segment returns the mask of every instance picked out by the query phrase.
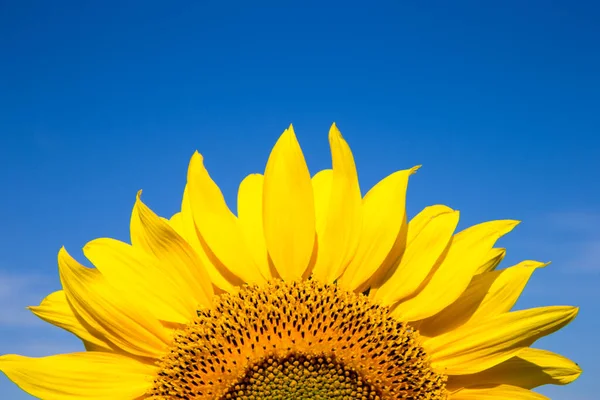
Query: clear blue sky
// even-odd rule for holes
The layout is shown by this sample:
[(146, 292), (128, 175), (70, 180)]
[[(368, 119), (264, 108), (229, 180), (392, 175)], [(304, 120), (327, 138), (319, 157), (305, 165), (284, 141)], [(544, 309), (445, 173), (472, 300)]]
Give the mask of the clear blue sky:
[[(189, 158), (196, 148), (204, 154), (208, 168), (233, 206), (238, 183), (248, 173), (262, 171), (272, 145), (284, 128), (293, 123), (313, 172), (329, 165), (327, 130), (335, 120), (354, 150), (364, 191), (388, 173), (418, 164), (425, 165), (410, 183), (408, 203), (410, 214), (429, 204), (444, 203), (461, 210), (462, 226), (497, 218), (517, 218), (525, 222), (501, 243), (510, 249), (504, 266), (524, 259), (553, 260), (551, 267), (536, 272), (518, 307), (571, 303), (582, 306), (579, 318), (563, 331), (538, 344), (578, 360), (586, 372), (574, 386), (541, 390), (554, 399), (587, 400), (597, 399), (598, 352), (600, 261), (600, 112), (600, 6), (583, 1), (427, 2), (352, 3), (290, 2), (86, 2), (13, 0), (0, 3), (0, 210), (4, 211), (0, 228), (0, 352), (42, 355), (78, 349), (78, 343), (57, 328), (47, 326), (23, 309), (57, 288), (56, 253), (63, 244), (83, 261), (80, 249), (90, 239), (105, 236), (126, 239), (130, 211), (137, 189), (144, 189), (144, 200), (161, 215), (170, 215), (178, 208)], [(8, 399), (28, 399), (0, 376), (0, 392)]]

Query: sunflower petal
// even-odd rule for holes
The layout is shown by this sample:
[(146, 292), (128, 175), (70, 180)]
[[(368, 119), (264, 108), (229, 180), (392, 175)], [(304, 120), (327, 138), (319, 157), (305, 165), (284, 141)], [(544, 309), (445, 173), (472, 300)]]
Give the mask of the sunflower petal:
[(178, 234), (189, 242), (188, 237), (187, 239), (186, 234), (183, 222), (183, 217), (182, 212), (177, 212), (167, 221), (169, 224)]
[(291, 125), (280, 137), (272, 150), (265, 169), (263, 192), (263, 223), (265, 238), (269, 254), (276, 270), (283, 280), (301, 279), (310, 266), (315, 244), (315, 211), (313, 193), (309, 170)]
[(210, 254), (208, 247), (199, 234), (196, 228), (189, 203), (189, 197), (186, 185), (182, 200), (181, 211), (176, 213), (168, 220), (168, 224), (190, 245), (197, 255), (205, 269), (215, 287), (229, 293), (237, 286), (243, 284), (243, 281), (226, 268), (214, 255)]
[(578, 307), (562, 306), (549, 306), (512, 312), (493, 317), (475, 324), (470, 324), (436, 337), (427, 339), (423, 343), (426, 350), (431, 355), (432, 367), (449, 375), (472, 374), (492, 367), (518, 354), (524, 347), (528, 347), (538, 339), (551, 333), (565, 326), (574, 319), (578, 311)]
[(263, 278), (268, 280), (274, 277), (270, 267), (269, 261), (269, 257), (265, 240), (263, 226), (263, 212), (262, 208), (263, 200), (263, 184), (264, 180), (262, 174), (253, 174), (246, 177), (240, 184), (238, 192), (238, 220), (241, 231), (248, 248)]
[[(348, 262), (356, 250), (360, 234), (362, 201), (356, 168), (351, 150), (334, 123), (329, 133), (333, 169), (331, 177), (331, 186), (328, 191), (329, 195), (324, 218), (318, 219), (317, 225), (318, 252), (313, 272), (313, 276), (320, 281), (326, 283), (331, 283), (339, 277)], [(315, 190), (315, 204), (319, 197)]]
[(152, 377), (158, 373), (157, 367), (139, 362), (131, 358), (113, 353), (91, 352), (64, 354), (38, 358), (33, 358), (16, 355), (8, 355), (0, 356), (0, 370), (5, 374), (24, 391), (38, 398), (57, 400), (78, 400), (83, 399), (108, 400), (130, 400), (143, 395), (152, 386)]
[(359, 291), (366, 289), (366, 285), (378, 271), (393, 248), (406, 221), (406, 212), (405, 208), (406, 192), (409, 178), (419, 167), (415, 167), (408, 170), (398, 171), (388, 176), (375, 185), (365, 196), (363, 200), (363, 218), (361, 236), (356, 252), (346, 270), (339, 280), (339, 284), (345, 289)]
[(512, 267), (502, 270), (483, 273), (474, 277), (467, 288), (456, 301), (436, 315), (421, 321), (419, 328), (420, 333), (426, 336), (435, 336), (451, 330), (463, 324), (488, 318), (492, 316), (507, 312), (513, 307), (535, 269), (548, 265), (544, 263), (533, 261), (525, 261)]
[(502, 248), (494, 248), (490, 250), (487, 256), (487, 260), (481, 266), (476, 269), (475, 274), (478, 274), (495, 270), (496, 268), (501, 262), (504, 258), (506, 254), (506, 249)]
[(206, 242), (199, 233), (194, 220), (188, 186), (186, 184), (182, 200), (180, 216), (180, 222), (183, 232), (182, 237), (192, 246), (199, 258), (202, 266), (204, 265), (212, 283), (218, 288), (230, 293), (237, 286), (243, 285), (243, 280), (235, 274), (220, 261), (212, 252)]
[(473, 226), (455, 235), (445, 257), (433, 272), (428, 282), (417, 295), (399, 304), (393, 311), (392, 315), (403, 320), (412, 321), (426, 318), (435, 314), (456, 300), (467, 287), (476, 271), (480, 266), (488, 261), (487, 256), (498, 238), (509, 232), (517, 225), (519, 221), (505, 220), (487, 222)]
[(544, 350), (532, 348), (524, 348), (518, 355), (491, 368), (474, 374), (449, 376), (448, 388), (463, 387), (470, 385), (482, 385), (507, 384), (528, 389), (532, 389), (546, 384), (565, 385), (571, 383), (579, 377), (582, 371), (576, 363), (558, 354)]
[(420, 287), (447, 247), (457, 226), (459, 218), (459, 212), (442, 205), (427, 207), (413, 218), (408, 225), (406, 249), (398, 265), (381, 286), (374, 292), (373, 300), (387, 306), (411, 295)]
[(196, 314), (197, 306), (194, 294), (188, 292), (172, 278), (173, 274), (168, 265), (161, 265), (159, 260), (152, 257), (140, 249), (117, 240), (106, 238), (100, 238), (87, 243), (83, 250), (85, 255), (100, 272), (105, 279), (112, 285), (122, 290), (131, 292), (132, 299), (152, 310), (157, 319), (181, 323), (186, 323)]
[(140, 236), (146, 245), (147, 251), (155, 256), (160, 262), (161, 267), (169, 270), (165, 271), (175, 283), (179, 291), (185, 291), (183, 295), (194, 301), (197, 306), (209, 308), (212, 304), (213, 288), (208, 275), (197, 255), (187, 242), (180, 236), (176, 232), (169, 224), (162, 220), (142, 202), (138, 193), (134, 212), (140, 220)]
[(158, 358), (162, 356), (170, 340), (169, 333), (151, 313), (147, 308), (136, 307), (128, 292), (118, 290), (107, 283), (98, 270), (86, 268), (78, 263), (62, 248), (59, 252), (58, 260), (60, 277), (67, 299), (75, 314), (95, 331), (100, 333), (105, 339), (124, 351), (140, 356)]
[(236, 217), (229, 209), (219, 188), (210, 176), (204, 165), (202, 156), (196, 152), (192, 157), (189, 165), (187, 186), (193, 219), (198, 230), (213, 254), (233, 273), (247, 283), (262, 283), (264, 279), (252, 261), (245, 243)]
[(311, 180), (315, 202), (315, 216), (317, 236), (325, 230), (326, 225), (328, 221), (327, 219), (331, 197), (333, 178), (333, 170), (329, 169), (325, 169), (320, 171), (313, 176)]
[(112, 351), (110, 344), (100, 334), (89, 332), (92, 330), (83, 326), (82, 321), (78, 320), (68, 303), (63, 289), (50, 294), (37, 306), (31, 306), (27, 308), (35, 315), (41, 319), (51, 324), (59, 327), (73, 334), (83, 341), (88, 346), (93, 346), (98, 351)]
[(507, 385), (497, 385), (495, 386), (476, 388), (465, 388), (451, 394), (449, 398), (451, 400), (505, 400), (509, 399), (514, 400), (549, 400), (546, 396), (518, 387)]

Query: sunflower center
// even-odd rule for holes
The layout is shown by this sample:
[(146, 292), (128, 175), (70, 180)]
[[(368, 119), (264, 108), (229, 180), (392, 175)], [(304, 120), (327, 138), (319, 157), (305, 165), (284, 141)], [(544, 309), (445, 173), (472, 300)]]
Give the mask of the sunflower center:
[(284, 357), (269, 357), (253, 365), (246, 373), (222, 398), (246, 400), (257, 399), (286, 399), (309, 400), (319, 399), (328, 400), (358, 399), (371, 400), (380, 399), (380, 393), (375, 387), (364, 381), (360, 375), (355, 369), (338, 362), (331, 357), (291, 353)]
[(356, 399), (418, 399), (441, 400), (446, 398), (445, 377), (431, 369), (429, 359), (421, 345), (418, 332), (389, 316), (387, 309), (371, 303), (366, 296), (342, 290), (335, 285), (325, 285), (312, 281), (290, 282), (275, 281), (259, 287), (246, 285), (236, 293), (229, 293), (217, 296), (213, 309), (199, 311), (197, 318), (175, 336), (171, 351), (161, 361), (160, 370), (150, 394), (160, 398), (187, 399)]

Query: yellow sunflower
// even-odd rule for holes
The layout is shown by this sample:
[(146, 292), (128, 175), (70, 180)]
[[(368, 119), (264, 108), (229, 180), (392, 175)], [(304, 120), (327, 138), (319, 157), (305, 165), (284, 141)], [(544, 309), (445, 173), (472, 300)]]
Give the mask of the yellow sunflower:
[(405, 202), (407, 183), (417, 167), (392, 173), (362, 197), (351, 151), (334, 124), (329, 135), (333, 167), (311, 176), (291, 126), (281, 136), (270, 154), (264, 174), (248, 175), (239, 186), (237, 215), (229, 210), (221, 192), (206, 171), (201, 154), (192, 155), (181, 210), (169, 220), (156, 216), (138, 197), (131, 218), (131, 244), (105, 238), (93, 240), (84, 247), (85, 256), (94, 264), (93, 270), (79, 264), (62, 248), (57, 257), (62, 288), (29, 309), (40, 318), (72, 333), (82, 340), (87, 351), (39, 358), (10, 355), (0, 356), (0, 369), (23, 390), (42, 399), (430, 399), (545, 399), (529, 389), (545, 384), (568, 384), (582, 373), (575, 363), (555, 353), (529, 347), (538, 339), (567, 325), (577, 315), (577, 307), (556, 306), (510, 311), (534, 270), (546, 264), (529, 260), (504, 269), (496, 269), (506, 252), (493, 244), (517, 225), (517, 220), (488, 221), (455, 233), (460, 213), (444, 205), (429, 206), (407, 222)]

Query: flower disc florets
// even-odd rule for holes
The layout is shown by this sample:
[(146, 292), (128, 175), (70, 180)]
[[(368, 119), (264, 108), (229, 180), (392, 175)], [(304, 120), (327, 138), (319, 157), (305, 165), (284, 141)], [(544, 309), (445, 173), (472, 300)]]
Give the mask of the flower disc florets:
[(273, 281), (262, 287), (245, 286), (234, 294), (222, 294), (217, 299), (213, 310), (200, 310), (198, 317), (176, 336), (172, 350), (162, 361), (162, 370), (154, 384), (152, 395), (179, 398), (248, 399), (403, 399), (445, 399), (445, 376), (431, 370), (427, 355), (421, 346), (418, 333), (405, 324), (390, 317), (386, 308), (373, 304), (363, 295), (341, 290), (335, 285), (324, 285), (314, 281), (296, 282)]

